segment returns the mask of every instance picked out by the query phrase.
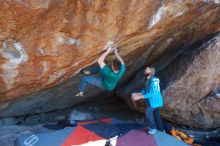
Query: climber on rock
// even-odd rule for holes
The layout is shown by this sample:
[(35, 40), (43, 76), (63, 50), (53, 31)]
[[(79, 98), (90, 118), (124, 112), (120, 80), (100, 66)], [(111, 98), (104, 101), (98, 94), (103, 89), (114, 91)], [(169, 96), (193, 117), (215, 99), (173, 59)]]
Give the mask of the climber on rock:
[[(79, 90), (80, 92), (75, 95), (83, 97), (86, 90), (86, 86), (89, 84), (90, 84), (108, 91), (113, 91), (119, 81), (122, 77), (125, 71), (125, 64), (121, 57), (119, 56), (117, 46), (116, 46), (113, 44), (112, 44), (108, 46), (106, 51), (98, 58), (98, 65), (94, 66), (87, 70), (82, 70), (81, 72), (85, 75), (86, 75), (81, 81), (79, 86)], [(116, 57), (114, 61), (112, 62), (111, 67), (104, 62), (107, 55), (108, 56), (113, 50)], [(99, 73), (98, 77), (92, 76), (91, 75), (97, 74), (95, 73)]]
[(160, 91), (159, 80), (158, 78), (154, 77), (155, 71), (155, 70), (156, 69), (147, 67), (145, 70), (144, 74), (146, 78), (146, 81), (144, 82), (144, 86), (143, 90), (139, 93), (132, 93), (132, 99), (134, 106), (136, 106), (135, 101), (139, 100), (140, 99), (144, 99), (145, 103), (146, 101), (147, 106), (145, 110), (146, 118), (149, 125), (148, 125), (149, 127), (148, 134), (155, 134), (157, 130), (159, 130), (163, 132), (163, 124), (160, 116), (160, 112), (159, 110), (163, 105), (163, 101), (162, 96)]

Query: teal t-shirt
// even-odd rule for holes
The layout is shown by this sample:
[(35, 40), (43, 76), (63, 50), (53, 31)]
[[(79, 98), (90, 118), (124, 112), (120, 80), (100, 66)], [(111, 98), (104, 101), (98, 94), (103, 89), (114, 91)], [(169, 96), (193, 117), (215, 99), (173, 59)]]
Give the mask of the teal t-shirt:
[(123, 75), (125, 71), (125, 65), (121, 65), (121, 66), (120, 70), (116, 73), (107, 65), (106, 65), (102, 68), (101, 73), (103, 80), (103, 84), (106, 90), (111, 91), (113, 90)]

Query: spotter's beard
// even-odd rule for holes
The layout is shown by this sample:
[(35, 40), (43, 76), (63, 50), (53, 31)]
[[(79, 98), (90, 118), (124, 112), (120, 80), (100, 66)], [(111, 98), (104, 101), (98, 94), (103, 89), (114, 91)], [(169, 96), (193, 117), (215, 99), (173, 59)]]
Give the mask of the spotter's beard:
[(147, 79), (151, 76), (151, 73), (146, 73), (144, 74)]

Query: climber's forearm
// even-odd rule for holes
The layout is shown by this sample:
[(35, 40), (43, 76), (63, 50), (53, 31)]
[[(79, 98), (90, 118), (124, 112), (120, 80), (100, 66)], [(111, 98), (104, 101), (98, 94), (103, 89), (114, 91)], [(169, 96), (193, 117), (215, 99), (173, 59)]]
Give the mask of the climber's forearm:
[(98, 59), (98, 63), (100, 67), (101, 68), (102, 68), (106, 65), (104, 61), (106, 57), (110, 52), (108, 49), (106, 52), (101, 55)]

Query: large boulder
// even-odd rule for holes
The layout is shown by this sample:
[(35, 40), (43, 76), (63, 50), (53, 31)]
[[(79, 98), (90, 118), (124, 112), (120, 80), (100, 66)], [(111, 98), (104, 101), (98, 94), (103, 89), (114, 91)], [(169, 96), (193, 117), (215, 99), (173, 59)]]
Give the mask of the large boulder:
[(86, 101), (101, 91), (94, 92), (94, 88), (89, 88), (89, 93), (83, 99), (79, 99), (73, 96), (78, 90), (78, 86), (81, 76), (77, 74), (79, 70), (95, 62), (102, 52), (104, 47), (108, 41), (113, 40), (120, 48), (119, 52), (125, 60), (127, 67), (127, 71), (123, 81), (127, 80), (139, 69), (145, 65), (154, 62), (173, 51), (177, 50), (181, 51), (183, 48), (204, 37), (220, 30), (220, 21), (219, 16), (220, 10), (219, 3), (202, 1), (162, 1), (147, 0), (139, 1), (133, 0), (129, 1), (125, 0), (119, 1), (115, 0), (111, 1), (69, 0), (32, 0), (28, 1), (16, 0), (6, 0), (0, 3), (0, 67), (0, 117), (16, 116), (29, 113), (36, 113), (65, 108)]
[[(191, 47), (185, 52), (176, 57), (170, 64), (161, 70), (157, 74), (161, 81), (161, 85), (164, 102), (164, 106), (161, 112), (163, 117), (168, 120), (176, 123), (184, 125), (197, 127), (202, 128), (216, 128), (220, 126), (220, 99), (219, 95), (220, 91), (220, 33), (217, 33), (214, 37), (203, 43), (199, 42)], [(131, 108), (144, 112), (145, 105), (140, 101), (136, 104), (140, 105), (135, 108), (132, 103), (130, 96), (132, 92), (140, 91), (143, 86), (144, 77), (143, 76), (143, 71), (140, 71), (134, 80), (130, 82), (128, 86), (119, 91), (119, 93), (129, 104)]]
[(189, 51), (180, 56), (163, 71), (161, 72), (162, 80), (164, 79), (165, 83), (164, 95), (165, 101), (164, 111), (162, 112), (165, 118), (178, 123), (187, 125), (191, 126), (207, 128), (216, 128), (220, 126), (220, 98), (217, 97), (220, 92), (220, 32), (218, 35), (202, 45), (198, 49)]

